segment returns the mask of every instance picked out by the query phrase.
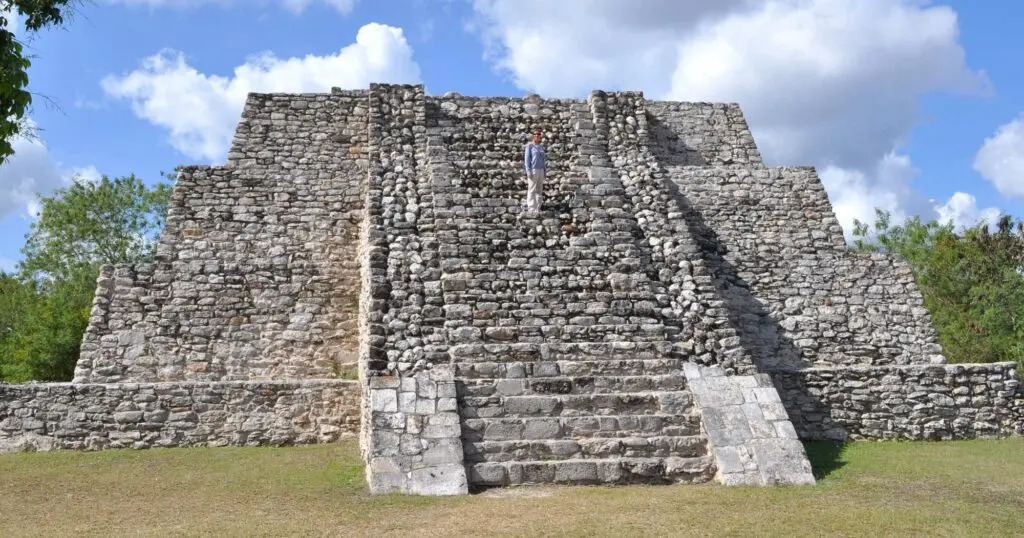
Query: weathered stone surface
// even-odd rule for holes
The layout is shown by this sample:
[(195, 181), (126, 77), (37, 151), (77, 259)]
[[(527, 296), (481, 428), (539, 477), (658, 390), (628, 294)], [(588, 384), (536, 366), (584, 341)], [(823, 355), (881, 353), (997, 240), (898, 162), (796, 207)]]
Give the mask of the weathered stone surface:
[[(408, 376), (395, 377), (392, 383), (369, 383), (369, 405), (365, 411), (370, 423), (364, 423), (362, 438), (367, 463), (366, 472), (371, 494), (403, 493), (425, 495), (458, 495), (468, 493), (468, 485), (459, 417), (455, 410), (445, 411), (439, 409), (438, 401), (452, 399), (438, 395), (439, 389), (454, 383), (454, 368), (448, 365), (438, 365), (431, 369), (420, 371)], [(409, 402), (405, 410), (397, 411), (396, 402)]]
[[(358, 420), (371, 492), (464, 494), (469, 484), (691, 482), (760, 485), (813, 482), (798, 438), (913, 438), (999, 437), (1024, 432), (1022, 389), (1011, 365), (947, 366), (909, 267), (897, 258), (849, 253), (823, 186), (812, 167), (766, 167), (737, 104), (652, 102), (637, 92), (595, 92), (587, 99), (427, 97), (422, 86), (374, 84), (367, 91), (249, 95), (225, 166), (181, 168), (154, 264), (102, 269), (74, 383), (0, 389), (0, 450), (317, 442), (348, 434)], [(544, 130), (549, 167), (543, 208), (524, 212), (522, 147), (534, 126)], [(359, 384), (327, 380), (352, 377), (358, 364)]]
[(95, 450), (113, 448), (145, 448), (178, 446), (283, 445), (331, 442), (346, 437), (354, 437), (359, 427), (360, 388), (358, 382), (337, 380), (304, 380), (300, 381), (139, 383), (127, 384), (52, 384), (0, 385), (0, 451), (42, 451), (58, 449)]
[(772, 374), (799, 438), (813, 440), (902, 439), (945, 439), (1000, 438), (1015, 434), (1024, 436), (1024, 392), (1014, 363), (956, 364), (950, 365), (818, 368)]
[[(780, 398), (770, 379), (764, 375), (727, 376), (722, 369), (714, 367), (706, 368), (690, 363), (683, 368), (694, 394), (694, 400), (700, 413), (717, 466), (716, 478), (724, 485), (806, 485), (815, 483), (811, 467), (802, 444), (796, 438), (794, 428), (785, 413), (775, 414)], [(737, 397), (723, 398), (715, 396), (724, 393), (735, 393)], [(767, 416), (762, 406), (768, 406)]]

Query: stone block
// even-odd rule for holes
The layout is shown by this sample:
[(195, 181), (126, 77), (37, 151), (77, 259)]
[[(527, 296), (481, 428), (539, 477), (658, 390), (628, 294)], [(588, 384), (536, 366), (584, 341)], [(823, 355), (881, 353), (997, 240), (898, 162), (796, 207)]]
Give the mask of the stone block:
[(423, 458), (422, 463), (427, 466), (446, 464), (461, 464), (463, 460), (463, 447), (462, 442), (458, 439), (444, 439), (429, 443), (427, 448), (423, 453)]
[(522, 429), (522, 439), (555, 439), (560, 437), (562, 433), (562, 428), (559, 419), (537, 419), (526, 421)]
[(745, 468), (740, 458), (737, 448), (732, 446), (723, 446), (714, 448), (714, 455), (719, 472), (723, 474), (742, 473)]
[(371, 408), (373, 411), (388, 412), (398, 412), (398, 394), (396, 390), (392, 389), (370, 389)]
[(393, 458), (379, 457), (375, 457), (370, 460), (366, 467), (367, 480), (369, 485), (370, 493), (374, 495), (400, 493), (404, 493), (407, 487), (407, 476)]
[(709, 439), (715, 447), (741, 445), (753, 437), (748, 421), (739, 405), (719, 408), (703, 408), (702, 415)]
[(772, 423), (777, 436), (781, 438), (794, 440), (798, 439), (797, 433), (791, 422), (787, 420), (779, 420)]
[(475, 484), (493, 486), (503, 486), (509, 484), (508, 474), (505, 465), (498, 463), (483, 463), (470, 466), (469, 471), (469, 479)]
[(431, 415), (435, 413), (436, 409), (435, 401), (436, 400), (432, 399), (421, 398), (416, 401), (416, 413), (422, 415)]
[(749, 446), (752, 452), (759, 471), (763, 476), (766, 484), (793, 485), (813, 485), (815, 481), (810, 463), (806, 456), (803, 446), (797, 439), (759, 439), (750, 441)]
[(597, 462), (591, 461), (574, 461), (572, 462), (557, 462), (554, 466), (554, 474), (553, 481), (557, 483), (594, 483), (599, 481), (599, 475)]
[(414, 470), (410, 473), (408, 485), (408, 493), (419, 495), (438, 496), (468, 495), (468, 485), (465, 467), (460, 464), (446, 464), (444, 465), (434, 465)]
[[(740, 390), (728, 390), (712, 391), (710, 390), (705, 392), (695, 393), (694, 397), (698, 405), (703, 408), (710, 407), (738, 406), (743, 404), (745, 401), (743, 394)], [(747, 391), (753, 389), (743, 389)]]

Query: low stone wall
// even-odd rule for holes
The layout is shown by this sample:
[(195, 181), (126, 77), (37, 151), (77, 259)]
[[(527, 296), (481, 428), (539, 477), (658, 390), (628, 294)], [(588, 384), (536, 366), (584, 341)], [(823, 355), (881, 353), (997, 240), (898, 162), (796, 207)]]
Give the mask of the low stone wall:
[(262, 445), (284, 445), (332, 442), (358, 433), (360, 388), (357, 381), (331, 380), (303, 380), (264, 382), (195, 382), (124, 384), (52, 384), (0, 385), (0, 452), (39, 451), (62, 449), (87, 450), (191, 446)]
[(772, 377), (800, 439), (806, 440), (854, 440), (873, 439), (938, 440), (980, 438), (999, 438), (1024, 434), (1024, 393), (1014, 363), (989, 364), (880, 366), (821, 368), (771, 373)]

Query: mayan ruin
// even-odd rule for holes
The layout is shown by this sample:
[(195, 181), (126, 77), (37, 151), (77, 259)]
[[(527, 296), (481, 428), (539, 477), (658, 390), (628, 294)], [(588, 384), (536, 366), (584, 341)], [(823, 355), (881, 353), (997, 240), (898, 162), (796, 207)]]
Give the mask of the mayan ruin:
[[(816, 483), (802, 441), (974, 439), (1024, 435), (1024, 392), (1015, 363), (947, 364), (911, 269), (900, 258), (851, 252), (814, 167), (766, 167), (738, 104), (654, 101), (637, 92), (592, 92), (587, 99), (427, 96), (423, 86), (375, 84), (366, 89), (314, 94), (249, 94), (225, 165), (180, 167), (154, 264), (103, 267), (73, 382), (0, 386), (0, 452), (326, 443), (359, 437), (369, 492), (456, 496), (482, 488), (534, 484), (718, 483), (741, 486), (810, 485)], [(537, 212), (524, 211), (523, 147), (534, 128), (543, 130), (548, 162), (545, 205)]]

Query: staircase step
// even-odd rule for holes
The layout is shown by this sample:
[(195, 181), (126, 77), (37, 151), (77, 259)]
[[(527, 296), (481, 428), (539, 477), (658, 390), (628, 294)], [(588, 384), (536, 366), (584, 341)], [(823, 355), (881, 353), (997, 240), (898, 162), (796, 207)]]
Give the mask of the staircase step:
[(519, 342), (515, 343), (484, 343), (460, 344), (449, 347), (448, 351), (454, 362), (519, 362), (583, 360), (606, 361), (680, 359), (686, 358), (687, 348), (665, 340), (640, 342), (628, 341), (546, 343)]
[(508, 378), (463, 380), (458, 383), (459, 397), (511, 396), (563, 394), (592, 394), (625, 393), (651, 391), (678, 391), (686, 388), (686, 377), (680, 372), (665, 375), (627, 376), (568, 376), (533, 378)]
[(460, 410), (463, 417), (470, 418), (526, 417), (542, 417), (604, 415), (623, 414), (639, 415), (648, 414), (678, 414), (690, 412), (692, 405), (692, 395), (689, 391), (642, 392), (595, 394), (584, 394), (470, 397), (460, 398)]
[(680, 359), (642, 359), (620, 360), (538, 360), (527, 362), (455, 362), (456, 377), (467, 380), (476, 379), (498, 379), (541, 378), (567, 376), (653, 376), (680, 373), (685, 360)]
[[(593, 341), (615, 342), (630, 339), (635, 341), (650, 342), (664, 341), (667, 333), (675, 329), (659, 323), (642, 325), (638, 324), (551, 325), (487, 327), (482, 330), (483, 343), (541, 343), (556, 339), (561, 339), (566, 342)], [(460, 302), (458, 298), (445, 298), (449, 304)]]
[(538, 460), (544, 461), (579, 459), (636, 458), (675, 457), (694, 458), (708, 455), (708, 439), (704, 436), (666, 436), (603, 438), (599, 437), (578, 439), (548, 440), (470, 441), (463, 444), (467, 463), (522, 461)]
[(502, 486), (528, 484), (638, 484), (702, 483), (710, 481), (714, 473), (714, 461), (709, 455), (695, 458), (670, 457), (664, 458), (636, 458), (590, 459), (548, 461), (488, 462), (467, 465), (469, 483), (479, 486)]
[(608, 438), (675, 436), (692, 436), (701, 434), (701, 421), (699, 415), (691, 412), (678, 414), (614, 415), (542, 418), (464, 418), (461, 423), (463, 441), (501, 441), (518, 440)]

